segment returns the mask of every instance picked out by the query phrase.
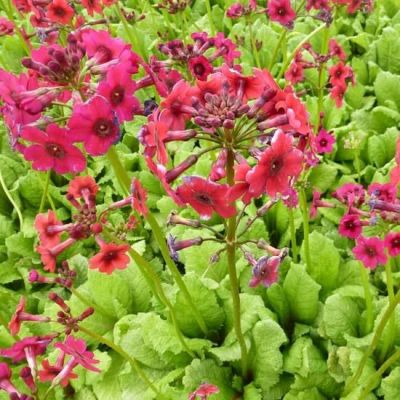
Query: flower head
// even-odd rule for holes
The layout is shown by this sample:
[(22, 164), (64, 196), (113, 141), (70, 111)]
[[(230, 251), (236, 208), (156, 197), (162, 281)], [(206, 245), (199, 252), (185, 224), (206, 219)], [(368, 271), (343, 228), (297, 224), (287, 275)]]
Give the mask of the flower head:
[(359, 236), (356, 242), (358, 244), (353, 249), (353, 253), (357, 259), (361, 261), (364, 265), (366, 267), (370, 269), (375, 269), (377, 265), (381, 264), (382, 265), (386, 264), (387, 260), (387, 256), (385, 254), (385, 249), (383, 241), (377, 237), (371, 237), (367, 238), (362, 236)]
[(48, 5), (46, 16), (50, 21), (59, 23), (65, 25), (70, 23), (74, 15), (74, 10), (69, 4), (67, 0), (52, 0), (49, 6)]
[(89, 102), (75, 106), (71, 117), (68, 123), (70, 130), (70, 138), (73, 140), (83, 142), (86, 150), (91, 156), (96, 156), (105, 154), (111, 146), (119, 140), (120, 133), (117, 119), (110, 103), (103, 96), (94, 96)]
[(80, 150), (71, 144), (71, 138), (67, 130), (59, 127), (55, 124), (49, 124), (45, 132), (33, 127), (28, 127), (24, 128), (21, 134), (21, 138), (32, 143), (31, 145), (24, 147), (23, 154), (26, 159), (32, 162), (32, 167), (37, 170), (47, 170), (51, 169), (60, 174), (71, 173), (75, 173), (83, 171), (86, 165), (86, 159)]
[(129, 258), (127, 254), (129, 247), (128, 245), (118, 245), (111, 243), (107, 243), (100, 240), (100, 252), (94, 256), (89, 260), (89, 267), (92, 269), (97, 269), (101, 272), (108, 274), (111, 274), (114, 270), (119, 269), (125, 269), (129, 262)]
[(137, 211), (140, 215), (146, 216), (148, 213), (148, 208), (146, 204), (147, 197), (147, 193), (146, 191), (141, 184), (139, 180), (134, 178), (132, 181), (131, 185), (132, 201), (132, 205), (133, 209)]
[(57, 219), (56, 215), (53, 210), (48, 210), (47, 214), (37, 214), (34, 225), (39, 234), (39, 238), (42, 245), (50, 247), (57, 245), (60, 241), (60, 237), (62, 230), (59, 228), (63, 227), (62, 223)]
[(290, 0), (269, 0), (267, 6), (267, 12), (271, 20), (278, 22), (282, 25), (288, 27), (293, 27), (293, 22), (296, 17), (295, 10), (291, 7)]
[(201, 218), (205, 219), (209, 219), (214, 211), (224, 218), (228, 218), (236, 214), (236, 208), (228, 202), (227, 197), (229, 186), (224, 184), (218, 184), (197, 176), (187, 176), (183, 178), (184, 183), (177, 188), (177, 194), (183, 202), (189, 204), (199, 213)]
[(278, 269), (281, 262), (281, 256), (263, 256), (258, 260), (253, 268), (253, 276), (249, 284), (250, 287), (256, 287), (262, 283), (265, 287), (269, 287), (278, 280)]
[(333, 144), (335, 143), (335, 138), (332, 134), (328, 133), (325, 129), (321, 129), (318, 134), (315, 138), (316, 148), (318, 153), (322, 154), (324, 153), (328, 153), (332, 152), (333, 148)]
[(384, 244), (387, 249), (390, 256), (395, 257), (400, 254), (400, 232), (391, 232), (386, 235), (386, 236), (384, 240)]
[(67, 194), (71, 196), (76, 199), (84, 198), (90, 196), (95, 197), (97, 193), (99, 188), (96, 182), (93, 177), (89, 176), (80, 176), (76, 177), (69, 182)]
[(207, 80), (208, 75), (212, 73), (213, 71), (213, 67), (206, 57), (205, 57), (201, 55), (200, 56), (192, 57), (189, 59), (188, 64), (189, 69), (193, 76), (197, 79), (203, 81)]
[(339, 226), (339, 233), (343, 236), (353, 239), (356, 239), (362, 232), (362, 224), (358, 215), (356, 214), (346, 214), (341, 220)]
[(189, 394), (188, 400), (195, 400), (199, 397), (200, 400), (207, 400), (210, 395), (214, 394), (219, 393), (219, 388), (215, 385), (207, 383), (203, 383), (193, 392)]

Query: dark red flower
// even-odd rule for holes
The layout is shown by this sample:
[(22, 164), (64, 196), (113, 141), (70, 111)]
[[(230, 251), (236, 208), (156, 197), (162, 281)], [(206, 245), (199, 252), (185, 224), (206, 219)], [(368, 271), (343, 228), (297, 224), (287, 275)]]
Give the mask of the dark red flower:
[(201, 218), (205, 219), (209, 219), (214, 211), (216, 212), (224, 218), (229, 218), (236, 214), (236, 208), (232, 204), (228, 202), (227, 197), (229, 186), (224, 184), (218, 184), (197, 176), (187, 176), (183, 178), (184, 183), (177, 188), (177, 194), (183, 202), (190, 205), (199, 213)]
[(126, 254), (129, 249), (129, 245), (117, 245), (113, 243), (107, 243), (99, 240), (100, 252), (94, 256), (89, 260), (89, 268), (93, 269), (97, 269), (101, 272), (108, 274), (111, 274), (114, 270), (119, 269), (123, 269), (127, 268), (130, 260), (127, 254)]
[(212, 73), (213, 71), (213, 67), (206, 57), (202, 55), (199, 56), (191, 57), (188, 62), (189, 69), (193, 76), (197, 79), (203, 81), (207, 80), (208, 75)]
[(274, 136), (271, 146), (262, 153), (258, 163), (246, 176), (246, 180), (249, 184), (249, 191), (253, 197), (258, 197), (265, 192), (270, 196), (275, 196), (279, 193), (283, 193), (287, 191), (290, 185), (290, 179), (295, 178), (299, 175), (302, 169), (303, 153), (292, 146), (293, 139), (279, 130)]

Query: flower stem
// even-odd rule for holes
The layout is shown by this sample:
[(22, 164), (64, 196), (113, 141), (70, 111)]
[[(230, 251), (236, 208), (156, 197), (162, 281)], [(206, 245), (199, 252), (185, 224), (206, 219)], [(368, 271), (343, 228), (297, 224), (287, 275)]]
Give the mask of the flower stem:
[(258, 68), (261, 68), (261, 64), (258, 50), (252, 27), (252, 23), (248, 17), (247, 16), (246, 20), (249, 30), (249, 32), (250, 40), (253, 51), (254, 56), (256, 64)]
[(117, 353), (123, 357), (127, 361), (128, 361), (133, 368), (140, 377), (156, 395), (160, 396), (161, 394), (158, 389), (157, 389), (143, 370), (140, 365), (138, 361), (132, 357), (126, 352), (118, 345), (112, 341), (82, 326), (79, 326), (79, 330), (84, 333), (101, 343), (105, 344), (112, 349)]
[(271, 70), (272, 69), (277, 58), (278, 52), (281, 47), (282, 42), (286, 39), (287, 31), (286, 27), (285, 29), (284, 27), (279, 38), (277, 44), (274, 49), (273, 53), (268, 66), (268, 70)]
[(6, 185), (0, 170), (0, 183), (3, 190), (5, 194), (14, 208), (17, 214), (19, 220), (20, 226), (21, 230), (23, 226), (23, 219), (22, 214), (19, 208), (8, 189)]
[(293, 260), (296, 264), (298, 260), (298, 248), (296, 238), (296, 232), (294, 218), (293, 209), (290, 207), (288, 207), (289, 222), (291, 239), (292, 254)]
[(385, 327), (397, 305), (400, 303), (400, 289), (396, 294), (394, 298), (392, 303), (389, 303), (389, 305), (382, 317), (377, 327), (374, 335), (372, 339), (371, 343), (368, 348), (365, 352), (355, 373), (351, 378), (346, 385), (343, 395), (349, 394), (354, 388), (358, 381), (369, 358), (372, 354), (377, 346), (382, 335)]
[(50, 180), (51, 170), (48, 170), (46, 174), (45, 180), (42, 197), (41, 200), (38, 212), (39, 214), (43, 211), (45, 203), (47, 196), (49, 185)]
[(373, 327), (373, 308), (372, 297), (370, 289), (369, 277), (366, 269), (361, 262), (359, 263), (360, 273), (363, 286), (366, 306), (366, 318), (364, 330), (364, 334), (370, 333)]
[(306, 196), (305, 191), (304, 189), (300, 189), (299, 194), (299, 200), (302, 213), (303, 221), (303, 225), (304, 243), (303, 241), (304, 248), (304, 252), (307, 269), (311, 268), (311, 260), (309, 242), (309, 213)]
[[(165, 236), (153, 215), (149, 212), (145, 218), (151, 227), (153, 233), (165, 262), (176, 282), (186, 299), (193, 313), (193, 315), (199, 326), (205, 335), (207, 335), (208, 331), (207, 327), (203, 318), (196, 306), (175, 264), (171, 257), (165, 240)], [(130, 181), (129, 177), (121, 163), (117, 153), (114, 147), (111, 147), (107, 154), (108, 158), (121, 185), (127, 194), (129, 194)]]
[(374, 387), (376, 383), (376, 382), (383, 374), (387, 369), (400, 359), (400, 350), (397, 350), (393, 355), (386, 360), (374, 374), (369, 376), (368, 381), (369, 382), (362, 392), (358, 400), (362, 400), (366, 399), (367, 396)]
[(210, 26), (211, 36), (214, 36), (216, 31), (214, 23), (212, 16), (212, 11), (211, 7), (210, 0), (205, 0), (206, 7), (207, 11), (208, 18)]
[[(231, 291), (233, 306), (233, 320), (235, 333), (238, 340), (241, 352), (241, 360), (242, 376), (247, 380), (248, 370), (248, 356), (246, 343), (242, 332), (241, 323), (240, 298), (240, 291), (236, 268), (236, 214), (228, 219), (226, 242), (227, 244), (226, 249), (227, 253), (228, 269), (231, 287)], [(228, 147), (227, 156), (226, 172), (227, 174), (227, 182), (229, 186), (233, 186), (234, 182), (234, 153), (232, 149)]]
[(290, 63), (293, 59), (298, 51), (300, 50), (302, 46), (306, 43), (315, 35), (323, 29), (326, 25), (322, 24), (313, 31), (302, 40), (296, 47), (292, 52), (290, 55), (283, 64), (279, 73), (276, 79), (277, 81), (282, 78), (283, 75)]

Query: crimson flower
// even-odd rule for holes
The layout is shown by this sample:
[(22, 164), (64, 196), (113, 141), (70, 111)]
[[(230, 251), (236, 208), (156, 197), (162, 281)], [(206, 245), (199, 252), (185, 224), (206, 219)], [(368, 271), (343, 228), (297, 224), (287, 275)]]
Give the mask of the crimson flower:
[(57, 219), (56, 215), (53, 210), (48, 210), (47, 214), (38, 214), (35, 219), (34, 225), (39, 234), (39, 239), (42, 245), (49, 247), (57, 245), (60, 241), (60, 237), (62, 230), (57, 228), (63, 227), (62, 223)]
[(328, 70), (330, 78), (329, 79), (332, 86), (347, 86), (346, 79), (350, 78), (353, 76), (353, 72), (350, 66), (345, 65), (341, 60), (338, 64), (334, 65)]
[(107, 243), (99, 240), (100, 252), (94, 256), (89, 260), (89, 267), (92, 269), (98, 269), (99, 271), (107, 274), (111, 274), (114, 270), (119, 269), (125, 269), (130, 261), (128, 256), (126, 253), (130, 247), (127, 245), (118, 245), (111, 243)]
[(370, 269), (375, 269), (378, 264), (384, 265), (387, 261), (387, 257), (384, 250), (385, 249), (383, 241), (377, 237), (371, 237), (367, 238), (360, 235), (357, 240), (357, 246), (353, 248), (353, 253), (357, 259), (361, 261), (364, 265), (366, 267)]
[(101, 14), (102, 13), (102, 9), (101, 2), (98, 0), (82, 0), (81, 3), (87, 10), (89, 15), (92, 16), (95, 14), (93, 13), (97, 13)]
[(209, 219), (214, 211), (224, 218), (229, 218), (236, 214), (236, 209), (232, 204), (228, 202), (227, 197), (229, 186), (225, 184), (219, 184), (197, 176), (185, 176), (183, 179), (184, 183), (177, 188), (177, 194), (183, 202), (189, 204), (199, 213), (201, 218), (205, 219)]
[(75, 141), (80, 141), (84, 143), (85, 148), (90, 155), (96, 156), (105, 154), (111, 146), (119, 140), (120, 134), (119, 127), (110, 103), (104, 98), (100, 96), (94, 96), (89, 102), (75, 106), (71, 117), (68, 123), (70, 130), (70, 138)]
[(328, 133), (325, 129), (321, 129), (318, 134), (315, 138), (315, 141), (317, 152), (321, 154), (325, 153), (329, 153), (332, 152), (333, 148), (333, 144), (335, 143), (335, 138), (332, 134)]
[(96, 373), (101, 371), (93, 365), (99, 363), (99, 360), (94, 359), (94, 354), (87, 350), (86, 342), (82, 339), (76, 339), (72, 336), (68, 336), (64, 343), (58, 342), (53, 346), (59, 349), (73, 358), (75, 362), (81, 365), (85, 368)]
[(148, 213), (148, 209), (146, 203), (147, 197), (147, 193), (145, 189), (143, 187), (138, 179), (133, 179), (131, 185), (132, 201), (132, 205), (133, 209), (137, 211), (140, 215), (146, 216)]
[(262, 283), (265, 287), (269, 287), (278, 280), (278, 269), (281, 262), (281, 257), (277, 256), (264, 256), (259, 259), (254, 267), (252, 272), (253, 276), (249, 284), (250, 287), (256, 287)]
[(386, 236), (384, 240), (385, 247), (386, 247), (390, 256), (395, 257), (400, 254), (400, 232), (391, 232), (386, 235)]
[(345, 93), (346, 93), (347, 87), (343, 85), (335, 85), (330, 92), (330, 94), (331, 98), (335, 101), (336, 107), (339, 108), (343, 105), (343, 101)]
[(213, 67), (206, 57), (202, 55), (198, 56), (189, 58), (188, 65), (189, 69), (193, 76), (197, 79), (203, 81), (207, 80), (208, 75), (212, 73), (213, 71)]
[(86, 159), (80, 150), (71, 144), (73, 142), (67, 130), (59, 127), (55, 124), (49, 124), (45, 132), (33, 127), (25, 127), (21, 134), (22, 139), (35, 143), (22, 149), (23, 154), (26, 159), (32, 162), (32, 167), (37, 170), (47, 170), (51, 169), (60, 174), (71, 173), (75, 173), (83, 171), (86, 166)]
[(274, 136), (271, 147), (268, 148), (262, 153), (258, 163), (246, 176), (246, 180), (249, 184), (249, 191), (254, 197), (258, 197), (265, 192), (270, 196), (275, 196), (279, 193), (283, 193), (288, 190), (290, 183), (290, 179), (298, 176), (302, 169), (303, 153), (299, 150), (294, 148), (292, 144), (292, 138), (279, 130)]
[(302, 63), (294, 61), (295, 62), (292, 62), (288, 69), (285, 73), (285, 77), (291, 84), (295, 84), (303, 81), (304, 79), (304, 68), (302, 64)]
[(106, 79), (99, 84), (98, 90), (98, 94), (106, 98), (116, 114), (120, 122), (124, 121), (128, 121), (132, 119), (134, 113), (138, 111), (140, 107), (139, 101), (133, 95), (136, 88), (135, 82), (131, 79), (131, 75), (129, 72), (129, 68), (127, 61), (114, 66), (107, 71)]
[(335, 56), (339, 58), (342, 62), (343, 61), (346, 59), (346, 55), (343, 49), (338, 42), (334, 39), (330, 39), (329, 42), (329, 53), (331, 56)]
[(247, 174), (251, 169), (247, 162), (239, 163), (235, 168), (235, 184), (229, 190), (228, 196), (231, 201), (235, 201), (239, 198), (242, 198), (242, 200), (245, 204), (249, 204), (252, 198), (252, 196), (249, 190), (249, 184), (246, 179)]
[(278, 22), (282, 25), (287, 27), (291, 27), (296, 16), (295, 10), (291, 7), (290, 0), (269, 0), (267, 7), (267, 12), (271, 20)]
[(351, 239), (356, 239), (362, 232), (362, 224), (358, 215), (356, 214), (348, 214), (343, 217), (342, 218), (339, 225), (339, 233), (343, 236), (347, 237)]
[(74, 10), (69, 4), (67, 0), (52, 0), (51, 4), (48, 6), (46, 16), (50, 21), (55, 22), (66, 25), (70, 23), (72, 18), (74, 15)]

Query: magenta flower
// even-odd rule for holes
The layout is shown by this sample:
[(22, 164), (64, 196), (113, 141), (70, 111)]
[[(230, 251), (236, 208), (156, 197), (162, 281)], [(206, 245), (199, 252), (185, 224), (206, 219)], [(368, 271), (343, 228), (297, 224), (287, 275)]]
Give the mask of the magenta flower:
[(193, 392), (189, 394), (188, 400), (195, 400), (198, 398), (201, 400), (207, 400), (210, 395), (214, 394), (219, 393), (219, 388), (213, 384), (203, 383), (198, 388), (198, 389)]
[(296, 17), (295, 10), (291, 7), (290, 0), (269, 0), (267, 7), (267, 12), (271, 20), (278, 22), (282, 25), (288, 27), (293, 27), (293, 22)]
[(12, 374), (10, 369), (8, 365), (6, 363), (2, 362), (0, 364), (0, 388), (10, 394), (14, 393), (19, 394), (17, 390), (13, 385), (11, 382), (11, 378)]
[(201, 55), (200, 56), (192, 57), (189, 59), (188, 64), (189, 69), (192, 74), (196, 79), (204, 81), (207, 80), (208, 75), (212, 73), (213, 71), (213, 67), (206, 57), (205, 57)]
[(319, 154), (328, 153), (332, 152), (333, 148), (333, 144), (335, 143), (335, 138), (332, 134), (328, 133), (325, 129), (321, 129), (315, 139), (316, 149)]
[(377, 199), (386, 202), (395, 202), (397, 198), (397, 186), (390, 183), (383, 184), (379, 183), (372, 183), (368, 188), (368, 195), (373, 196)]
[(68, 123), (70, 130), (70, 138), (75, 141), (79, 141), (83, 142), (86, 150), (91, 156), (96, 156), (105, 154), (111, 146), (119, 140), (120, 134), (118, 123), (110, 103), (104, 97), (98, 96), (94, 96), (89, 102), (75, 106), (71, 117)]
[(357, 240), (357, 246), (353, 248), (353, 253), (356, 259), (360, 260), (364, 265), (366, 267), (370, 269), (375, 269), (378, 264), (382, 265), (386, 264), (387, 260), (387, 256), (385, 254), (385, 249), (383, 241), (377, 237), (373, 237), (367, 238), (360, 235)]
[(395, 257), (400, 254), (400, 232), (391, 232), (386, 235), (386, 236), (384, 240), (385, 247), (386, 247), (390, 256)]
[(249, 284), (250, 287), (256, 287), (262, 283), (265, 287), (269, 287), (278, 280), (278, 269), (281, 262), (281, 257), (277, 256), (263, 256), (258, 260), (253, 268), (253, 276)]
[(94, 354), (87, 350), (86, 342), (82, 339), (76, 339), (72, 336), (68, 336), (64, 343), (58, 342), (53, 346), (63, 351), (66, 354), (71, 356), (75, 363), (81, 365), (85, 368), (96, 373), (101, 371), (93, 365), (98, 364), (99, 360), (94, 359)]
[(99, 83), (98, 94), (106, 98), (116, 114), (120, 122), (132, 120), (134, 114), (138, 112), (140, 105), (138, 100), (133, 94), (136, 88), (135, 82), (131, 79), (131, 75), (129, 72), (129, 67), (126, 62), (112, 67), (107, 72), (106, 80)]
[(347, 237), (351, 239), (356, 239), (362, 232), (362, 223), (360, 220), (359, 216), (356, 214), (346, 214), (341, 220), (339, 226), (339, 233), (343, 236)]
[(32, 167), (37, 170), (47, 170), (51, 169), (60, 174), (82, 172), (86, 166), (86, 159), (79, 149), (71, 144), (72, 142), (67, 130), (59, 127), (55, 124), (47, 125), (46, 132), (33, 127), (27, 127), (23, 129), (21, 136), (24, 140), (35, 143), (22, 149), (23, 154), (26, 159), (32, 162)]
[(341, 202), (349, 206), (360, 206), (364, 202), (365, 198), (365, 192), (364, 187), (359, 184), (347, 183), (344, 184), (333, 193), (332, 192), (332, 196)]
[(183, 179), (184, 183), (177, 188), (177, 194), (183, 202), (189, 204), (199, 213), (201, 218), (205, 219), (209, 219), (214, 211), (224, 218), (228, 218), (236, 214), (236, 208), (228, 202), (227, 198), (229, 186), (224, 184), (218, 184), (197, 176), (185, 176)]

